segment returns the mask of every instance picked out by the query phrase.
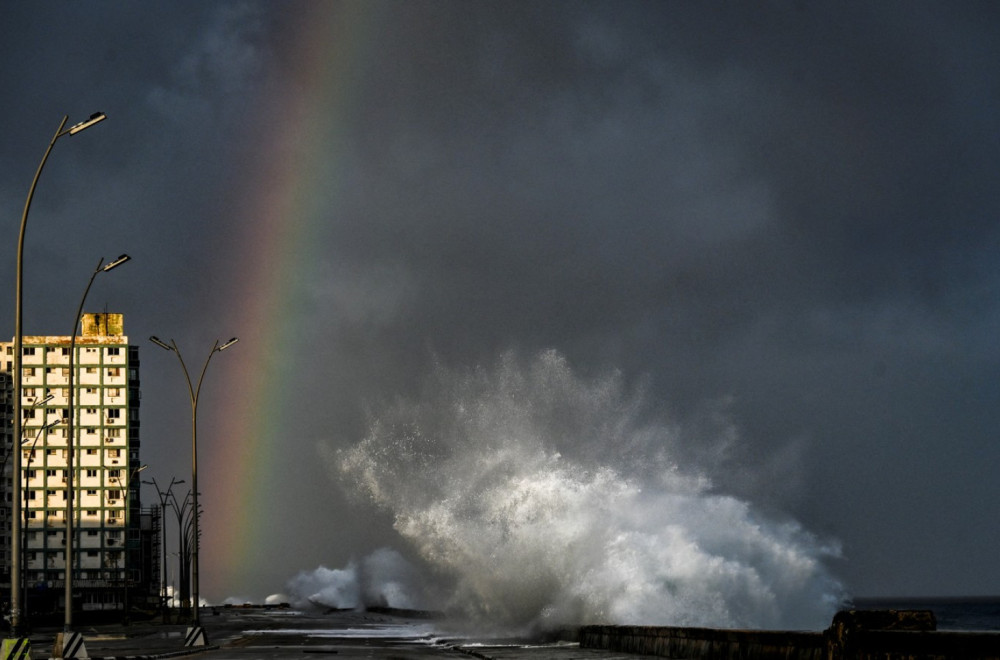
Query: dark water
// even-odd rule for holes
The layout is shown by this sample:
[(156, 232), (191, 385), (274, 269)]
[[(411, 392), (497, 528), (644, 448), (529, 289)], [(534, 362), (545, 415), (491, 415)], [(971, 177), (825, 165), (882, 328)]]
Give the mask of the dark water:
[(937, 620), (937, 630), (968, 631), (1000, 631), (1000, 597), (954, 597), (952, 598), (855, 598), (851, 607), (858, 609), (924, 609), (933, 611)]

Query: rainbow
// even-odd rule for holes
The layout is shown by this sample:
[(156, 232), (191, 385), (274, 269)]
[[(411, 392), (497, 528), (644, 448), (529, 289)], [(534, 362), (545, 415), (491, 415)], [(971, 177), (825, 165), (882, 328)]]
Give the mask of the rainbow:
[(370, 34), (381, 10), (377, 3), (321, 2), (295, 5), (301, 12), (286, 55), (295, 64), (294, 94), (285, 98), (260, 100), (282, 109), (271, 134), (264, 136), (259, 158), (242, 177), (250, 192), (240, 221), (249, 223), (239, 251), (240, 289), (229, 296), (243, 305), (237, 325), (243, 350), (253, 350), (252, 356), (229, 361), (226, 399), (219, 412), (218, 438), (201, 448), (207, 462), (226, 467), (213, 472), (213, 482), (199, 485), (206, 500), (203, 533), (201, 594), (211, 600), (237, 595), (254, 571), (255, 551), (269, 531), (266, 516), (273, 509), (266, 499), (288, 477), (271, 470), (298, 393), (281, 386), (296, 380), (291, 372), (294, 357), (266, 348), (280, 337), (282, 346), (300, 346), (302, 289), (312, 280), (320, 228), (331, 221), (329, 208), (319, 208), (317, 202), (339, 194), (343, 179), (336, 154), (345, 127), (349, 126), (357, 91), (351, 88), (353, 73), (365, 56)]

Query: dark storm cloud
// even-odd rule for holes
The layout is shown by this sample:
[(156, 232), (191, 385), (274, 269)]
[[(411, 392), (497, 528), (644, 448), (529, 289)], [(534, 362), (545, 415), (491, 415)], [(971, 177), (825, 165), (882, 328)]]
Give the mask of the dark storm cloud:
[[(920, 528), (920, 518), (899, 511), (910, 497), (936, 511), (959, 511), (964, 500), (940, 491), (932, 460), (917, 472), (901, 456), (928, 453), (948, 456), (957, 444), (984, 447), (996, 354), (981, 338), (993, 320), (996, 283), (987, 266), (996, 246), (995, 200), (995, 73), (981, 65), (997, 47), (975, 6), (954, 13), (934, 6), (834, 9), (809, 5), (699, 9), (670, 6), (526, 11), (512, 24), (504, 9), (420, 10), (391, 24), (390, 49), (372, 64), (367, 118), (357, 139), (361, 183), (356, 212), (332, 231), (348, 262), (390, 264), (407, 283), (396, 334), (382, 324), (377, 346), (395, 345), (400, 366), (430, 345), (455, 361), (483, 359), (508, 344), (529, 350), (556, 345), (580, 365), (619, 365), (632, 374), (650, 373), (664, 399), (679, 415), (696, 417), (709, 400), (733, 396), (729, 409), (741, 436), (717, 482), (779, 505), (848, 540), (848, 556), (854, 558), (853, 512), (866, 511), (873, 529)], [(927, 558), (974, 550), (949, 535), (931, 535)], [(845, 570), (882, 575), (890, 563), (853, 559)], [(861, 546), (886, 540), (874, 533), (856, 537)], [(942, 588), (920, 580), (897, 589)]]
[[(710, 472), (717, 487), (797, 517), (805, 527), (843, 540), (848, 587), (859, 592), (987, 591), (999, 493), (985, 466), (994, 463), (998, 400), (997, 305), (998, 50), (997, 11), (990, 3), (570, 3), (405, 3), (378, 4), (366, 56), (339, 81), (352, 92), (328, 158), (314, 166), (345, 183), (323, 201), (319, 257), (298, 275), (296, 328), (311, 346), (294, 359), (302, 388), (329, 398), (292, 397), (291, 435), (309, 440), (282, 457), (281, 471), (307, 476), (288, 486), (289, 500), (334, 487), (315, 464), (313, 442), (347, 447), (364, 435), (364, 409), (382, 398), (416, 394), (436, 360), (456, 366), (492, 362), (500, 351), (556, 349), (583, 375), (618, 367), (629, 382), (646, 379), (652, 400), (692, 427), (688, 458)], [(233, 257), (248, 162), (297, 156), (261, 152), (309, 76), (295, 43), (302, 14), (263, 4), (52, 4), (53, 13), (15, 4), (4, 29), (1, 108), (13, 126), (0, 149), (0, 206), (13, 224), (42, 150), (64, 111), (73, 119), (104, 109), (114, 121), (58, 145), (33, 208), (32, 247), (52, 260), (70, 251), (65, 272), (31, 270), (29, 286), (47, 301), (29, 309), (45, 332), (61, 333), (80, 284), (99, 255), (128, 251), (137, 257), (130, 279), (102, 281), (90, 300), (124, 308), (135, 336), (175, 333), (184, 347), (235, 321), (239, 304), (219, 295), (230, 288), (215, 269)], [(391, 538), (387, 523), (373, 532), (342, 499), (324, 500), (335, 534), (289, 520), (285, 540), (309, 533), (297, 569), (338, 562)], [(164, 421), (184, 402), (150, 355), (144, 363), (144, 414), (151, 463), (159, 435), (185, 433)], [(0, 260), (13, 273), (10, 248)]]

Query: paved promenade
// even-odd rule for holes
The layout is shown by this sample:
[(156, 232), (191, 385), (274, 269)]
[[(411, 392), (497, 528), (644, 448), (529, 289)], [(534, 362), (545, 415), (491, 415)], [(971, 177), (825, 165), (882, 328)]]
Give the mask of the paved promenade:
[[(210, 608), (202, 611), (202, 623), (208, 638), (209, 647), (183, 647), (187, 624), (161, 624), (158, 620), (122, 625), (81, 626), (74, 630), (83, 634), (88, 655), (92, 658), (156, 658), (189, 657), (210, 660), (236, 660), (297, 658), (335, 655), (339, 659), (381, 658), (387, 660), (446, 658), (494, 660), (641, 660), (642, 656), (579, 648), (576, 644), (562, 643), (531, 645), (509, 641), (486, 641), (448, 636), (432, 621), (373, 613), (339, 612), (323, 615), (257, 608), (219, 608), (216, 615)], [(49, 658), (58, 629), (39, 629), (30, 636), (32, 659)]]

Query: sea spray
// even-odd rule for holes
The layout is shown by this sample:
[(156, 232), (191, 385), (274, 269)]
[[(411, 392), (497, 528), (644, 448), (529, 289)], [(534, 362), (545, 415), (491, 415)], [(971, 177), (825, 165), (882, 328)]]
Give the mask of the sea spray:
[(470, 619), (514, 629), (596, 622), (701, 626), (812, 629), (826, 627), (844, 594), (822, 562), (838, 554), (837, 544), (823, 542), (790, 520), (773, 520), (754, 511), (748, 502), (712, 491), (707, 477), (676, 464), (672, 458), (684, 431), (650, 412), (642, 390), (628, 390), (619, 373), (590, 379), (576, 375), (561, 355), (549, 350), (526, 362), (505, 353), (494, 367), (456, 372), (439, 366), (417, 402), (397, 401), (374, 414), (366, 438), (336, 457), (342, 478), (394, 514), (396, 528), (432, 569), (455, 580), (447, 609)]
[(365, 609), (376, 606), (403, 609), (414, 609), (421, 607), (424, 600), (422, 578), (415, 567), (397, 552), (389, 548), (381, 548), (359, 560), (352, 560), (345, 568), (333, 569), (322, 566), (310, 571), (301, 571), (287, 583), (291, 604), (300, 609), (306, 609), (311, 606), (326, 609)]

